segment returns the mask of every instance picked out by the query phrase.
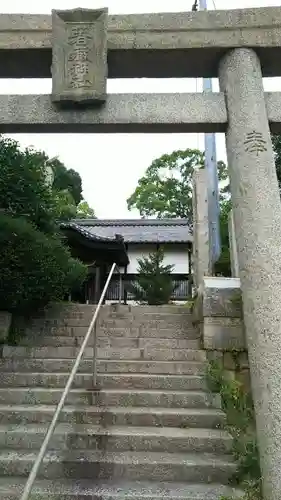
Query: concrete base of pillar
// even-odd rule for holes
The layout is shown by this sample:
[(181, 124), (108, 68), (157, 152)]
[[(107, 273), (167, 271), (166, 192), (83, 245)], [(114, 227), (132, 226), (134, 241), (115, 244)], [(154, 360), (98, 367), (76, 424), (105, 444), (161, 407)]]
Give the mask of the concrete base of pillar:
[(202, 347), (208, 350), (224, 351), (225, 350), (245, 350), (246, 343), (242, 312), (242, 303), (240, 285), (240, 279), (228, 278), (205, 277), (198, 291), (198, 296), (195, 302), (194, 311), (194, 322), (199, 324), (201, 336)]

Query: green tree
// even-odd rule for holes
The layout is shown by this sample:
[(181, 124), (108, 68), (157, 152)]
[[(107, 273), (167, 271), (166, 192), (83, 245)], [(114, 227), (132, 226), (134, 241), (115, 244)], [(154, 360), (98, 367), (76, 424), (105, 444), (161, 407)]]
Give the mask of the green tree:
[(174, 266), (163, 264), (164, 257), (164, 253), (163, 249), (159, 249), (148, 256), (138, 260), (138, 265), (136, 283), (131, 286), (132, 293), (137, 301), (146, 303), (150, 305), (160, 305), (168, 303), (174, 290), (171, 273), (174, 267)]
[(53, 232), (55, 228), (56, 207), (54, 201), (52, 191), (46, 183), (45, 166), (45, 160), (43, 154), (30, 148), (22, 150), (17, 142), (8, 138), (0, 137), (0, 211), (15, 216), (22, 216), (33, 224), (39, 229), (45, 232)]
[[(150, 216), (155, 216), (158, 218), (186, 218), (191, 226), (193, 221), (193, 208), (192, 204), (193, 188), (193, 173), (196, 168), (203, 168), (204, 164), (204, 153), (198, 150), (188, 149), (184, 151), (180, 150), (170, 154), (166, 154), (152, 162), (141, 179), (139, 179), (137, 187), (132, 195), (128, 198), (127, 203), (129, 210), (134, 208), (138, 210), (141, 216), (145, 217)], [(218, 262), (215, 267), (215, 272), (227, 276), (231, 273), (230, 263), (228, 233), (228, 213), (230, 205), (230, 192), (227, 168), (223, 161), (218, 161), (218, 173), (220, 184), (220, 202), (222, 210), (220, 221), (221, 232), (222, 254)]]
[(64, 190), (60, 191), (53, 190), (53, 194), (55, 203), (56, 217), (57, 221), (65, 221), (76, 218), (77, 214), (77, 208), (74, 201), (72, 196), (68, 190)]
[(89, 205), (85, 200), (82, 200), (77, 207), (76, 218), (81, 219), (83, 219), (96, 218), (95, 211)]
[(279, 186), (280, 192), (281, 190), (281, 135), (273, 135), (271, 136), (273, 147), (274, 155), (276, 170)]
[(214, 268), (215, 274), (224, 276), (229, 277), (231, 276), (231, 269), (230, 256), (229, 243), (228, 220), (228, 216), (231, 209), (231, 199), (221, 200), (220, 207), (220, 226), (221, 248), (221, 254), (218, 260), (215, 264)]
[[(139, 179), (138, 184), (134, 192), (127, 200), (128, 210), (137, 209), (142, 217), (155, 216), (158, 218), (186, 218), (192, 225), (193, 215), (192, 203), (193, 187), (193, 174), (195, 169), (204, 166), (204, 153), (198, 150), (189, 149), (175, 151), (170, 154), (166, 154), (155, 160), (152, 163), (147, 169), (143, 177)], [(218, 162), (219, 179), (222, 181), (227, 179), (227, 170), (224, 162)]]
[(30, 148), (22, 149), (17, 141), (1, 136), (0, 137), (0, 210), (15, 216), (23, 216), (41, 230), (45, 232), (52, 232), (56, 230), (58, 221), (64, 221), (74, 218), (91, 218), (95, 217), (94, 211), (82, 197), (81, 179), (78, 173), (72, 170), (67, 170), (57, 158), (50, 160), (44, 152), (34, 150)]
[(0, 258), (0, 293), (1, 307), (9, 311), (23, 313), (32, 312), (34, 308), (46, 305), (49, 301), (61, 298), (75, 286), (80, 287), (88, 270), (79, 261), (72, 258), (59, 236), (58, 218), (69, 218), (76, 214), (77, 208), (68, 190), (60, 191), (53, 190), (47, 157), (45, 153), (29, 148), (22, 150), (16, 141), (0, 136), (0, 243), (1, 247)]
[(82, 181), (79, 173), (72, 169), (67, 169), (63, 164), (58, 158), (48, 159), (48, 164), (52, 169), (54, 173), (53, 189), (57, 191), (68, 191), (72, 197), (74, 201), (76, 206), (82, 201)]

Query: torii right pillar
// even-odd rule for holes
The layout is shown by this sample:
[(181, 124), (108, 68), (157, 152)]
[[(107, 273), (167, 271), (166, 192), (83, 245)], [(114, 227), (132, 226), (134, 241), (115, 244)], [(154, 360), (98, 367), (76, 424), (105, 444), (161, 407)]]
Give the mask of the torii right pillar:
[(228, 126), (226, 134), (226, 141), (235, 228), (236, 235), (245, 327), (248, 346), (253, 395), (255, 407), (258, 439), (263, 480), (264, 500), (281, 500), (281, 494), (281, 205), (265, 101), (260, 61), (256, 53), (251, 49), (238, 48), (228, 52), (220, 63), (219, 74), (221, 90), (225, 93), (226, 104), (228, 115)]

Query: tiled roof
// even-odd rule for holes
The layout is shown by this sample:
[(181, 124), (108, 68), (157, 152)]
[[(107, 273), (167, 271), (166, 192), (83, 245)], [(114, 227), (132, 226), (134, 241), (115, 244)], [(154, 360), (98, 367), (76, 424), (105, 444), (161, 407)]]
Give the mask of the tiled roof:
[(191, 242), (192, 238), (187, 219), (82, 219), (76, 219), (75, 224), (89, 233), (98, 238), (105, 238), (114, 239), (116, 234), (123, 236), (125, 243), (184, 243)]
[(61, 223), (60, 225), (61, 229), (72, 229), (80, 233), (80, 234), (93, 241), (107, 242), (111, 242), (116, 241), (115, 237), (111, 238), (112, 237), (106, 237), (95, 234), (91, 231), (90, 231), (88, 227), (80, 224), (77, 224), (77, 222), (69, 222), (65, 223)]

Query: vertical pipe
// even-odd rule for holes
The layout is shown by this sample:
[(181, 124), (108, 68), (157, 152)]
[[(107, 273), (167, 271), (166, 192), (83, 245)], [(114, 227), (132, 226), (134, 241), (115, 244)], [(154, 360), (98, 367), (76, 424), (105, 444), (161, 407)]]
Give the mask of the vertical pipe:
[[(209, 219), (210, 261), (213, 269), (213, 266), (220, 256), (221, 250), (219, 214), (220, 213), (219, 206), (219, 198), (218, 175), (217, 169), (216, 146), (216, 141), (215, 134), (205, 134), (204, 142), (205, 144), (205, 167), (207, 171), (208, 185), (208, 215)], [(203, 92), (206, 93), (212, 92), (212, 80), (209, 78), (203, 78)], [(199, 0), (200, 10), (207, 10), (207, 0)]]
[(122, 275), (120, 269), (119, 270), (119, 304), (121, 304), (122, 300)]

